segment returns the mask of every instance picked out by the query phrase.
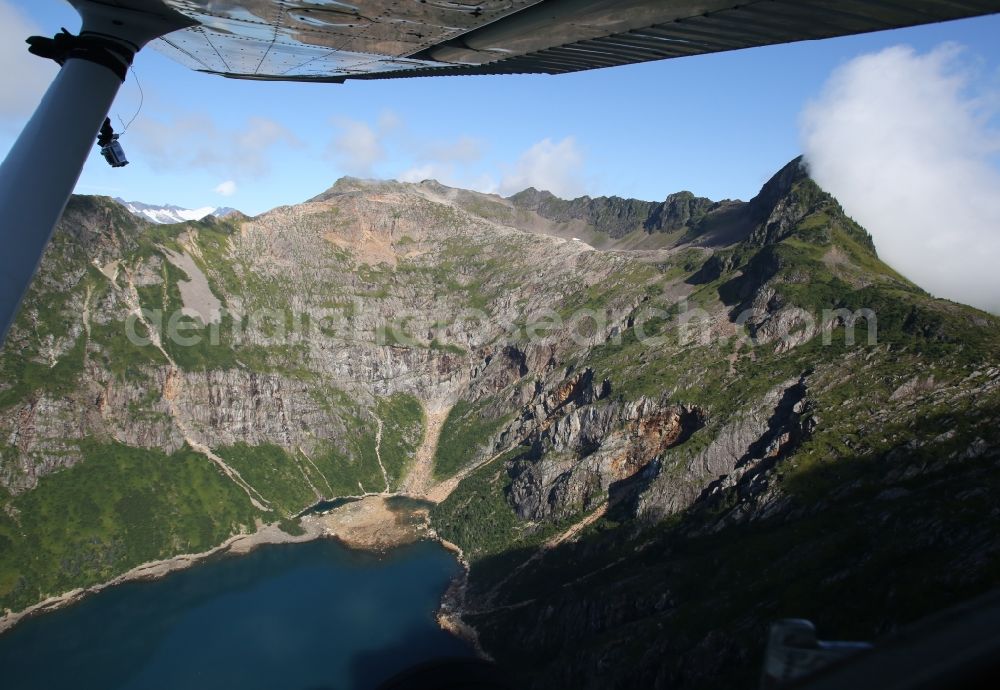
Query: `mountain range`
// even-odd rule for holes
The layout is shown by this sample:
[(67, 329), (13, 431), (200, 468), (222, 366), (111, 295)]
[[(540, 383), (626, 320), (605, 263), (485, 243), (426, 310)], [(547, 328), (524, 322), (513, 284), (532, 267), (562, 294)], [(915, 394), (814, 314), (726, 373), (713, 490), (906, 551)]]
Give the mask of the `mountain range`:
[(683, 191), (656, 203), (611, 197), (564, 200), (531, 188), (506, 199), (438, 184), (343, 180), (303, 203), (266, 212), (155, 226), (108, 197), (72, 197), (0, 359), (0, 607), (17, 613), (61, 593), (110, 580), (146, 562), (207, 550), (268, 523), (298, 534), (301, 512), (322, 499), (405, 495), (426, 502), (425, 528), (460, 551), (468, 572), (445, 596), (441, 621), (471, 638), (527, 688), (755, 687), (768, 624), (782, 617), (811, 618), (825, 638), (867, 640), (995, 586), (1000, 568), (1000, 318), (931, 296), (881, 261), (870, 236), (814, 181), (799, 158), (778, 172), (752, 201), (711, 201)]
[(157, 224), (170, 224), (188, 221), (200, 220), (209, 215), (222, 218), (239, 213), (236, 209), (225, 207), (203, 207), (195, 209), (188, 209), (170, 204), (154, 205), (133, 201), (129, 202), (115, 196), (114, 200), (139, 217)]

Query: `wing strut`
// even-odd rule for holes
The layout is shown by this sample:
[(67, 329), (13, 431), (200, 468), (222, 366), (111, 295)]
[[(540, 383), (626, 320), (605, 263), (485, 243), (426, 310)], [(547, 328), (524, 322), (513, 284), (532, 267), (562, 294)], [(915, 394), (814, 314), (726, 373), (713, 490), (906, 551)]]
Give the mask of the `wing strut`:
[(28, 41), (33, 53), (56, 60), (63, 66), (0, 167), (0, 318), (0, 345), (5, 337), (56, 225), (136, 52), (150, 40), (195, 22), (163, 6), (158, 0), (147, 3), (151, 11), (129, 10), (89, 0), (71, 0), (84, 21), (79, 37), (63, 32), (52, 39), (36, 37)]

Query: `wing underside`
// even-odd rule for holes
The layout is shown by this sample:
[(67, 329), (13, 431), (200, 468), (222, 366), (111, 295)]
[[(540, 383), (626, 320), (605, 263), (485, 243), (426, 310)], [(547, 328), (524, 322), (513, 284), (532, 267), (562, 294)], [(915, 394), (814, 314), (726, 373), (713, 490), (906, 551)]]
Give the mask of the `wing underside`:
[[(989, 0), (420, 0), (163, 0), (164, 4), (194, 19), (199, 25), (170, 34), (153, 44), (171, 57), (196, 70), (247, 79), (341, 82), (347, 79), (375, 79), (422, 76), (533, 73), (554, 74), (806, 40), (822, 39), (1000, 12), (1000, 1)], [(126, 7), (136, 0), (109, 0)]]

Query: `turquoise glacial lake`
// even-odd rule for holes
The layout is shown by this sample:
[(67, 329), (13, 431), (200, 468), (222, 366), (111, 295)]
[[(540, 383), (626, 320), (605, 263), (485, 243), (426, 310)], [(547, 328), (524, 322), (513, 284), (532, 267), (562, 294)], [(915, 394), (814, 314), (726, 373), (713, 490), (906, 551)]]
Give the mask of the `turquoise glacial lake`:
[(433, 616), (449, 581), (461, 568), (453, 556), (435, 543), (421, 542), (380, 554), (352, 551), (329, 539), (304, 543), (264, 546), (244, 556), (218, 556), (155, 581), (127, 583), (92, 595), (69, 607), (28, 619), (0, 636), (0, 683), (6, 690), (72, 688), (76, 690), (155, 689), (366, 689), (413, 665), (434, 659), (473, 656), (470, 647), (438, 628)]

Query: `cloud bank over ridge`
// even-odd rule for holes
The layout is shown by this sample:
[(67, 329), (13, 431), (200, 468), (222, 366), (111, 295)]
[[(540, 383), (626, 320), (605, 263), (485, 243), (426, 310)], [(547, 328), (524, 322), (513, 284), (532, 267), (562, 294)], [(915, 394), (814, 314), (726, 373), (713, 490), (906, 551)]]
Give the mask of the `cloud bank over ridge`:
[(1000, 131), (996, 123), (1000, 94), (985, 88), (957, 45), (949, 44), (923, 54), (903, 45), (853, 59), (833, 73), (818, 99), (806, 106), (801, 119), (804, 150), (813, 178), (842, 202), (846, 211), (872, 233), (881, 258), (932, 294), (1000, 313), (1000, 165)]

